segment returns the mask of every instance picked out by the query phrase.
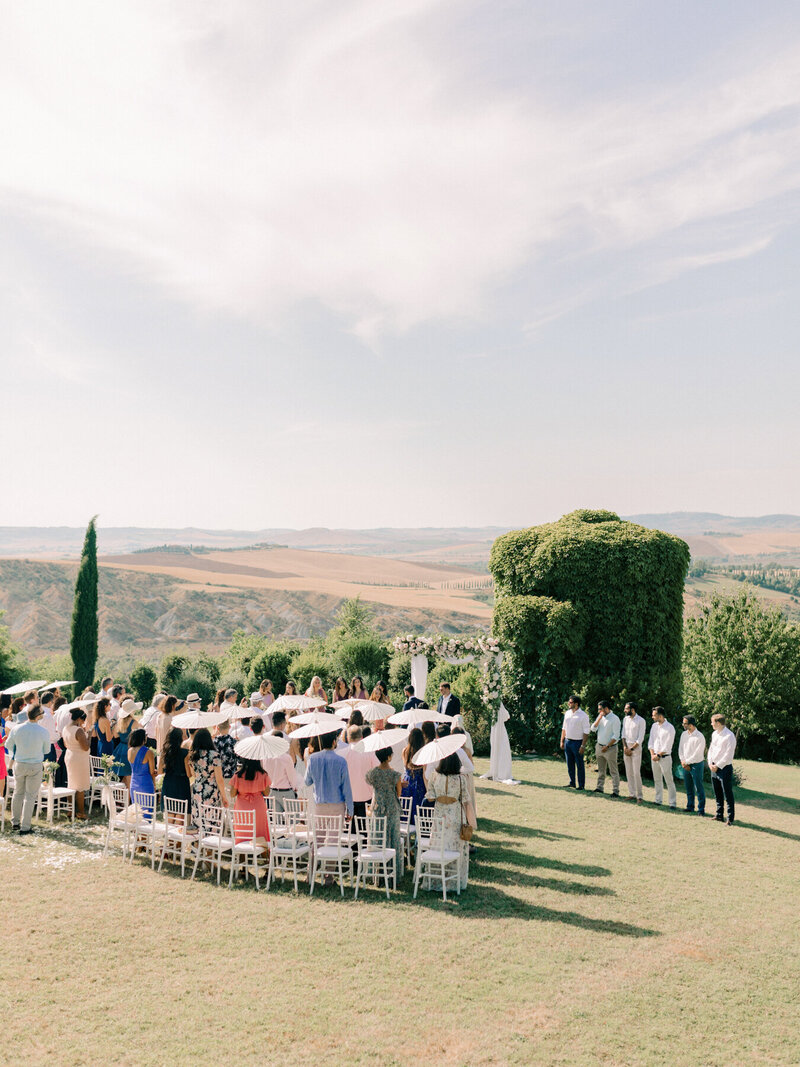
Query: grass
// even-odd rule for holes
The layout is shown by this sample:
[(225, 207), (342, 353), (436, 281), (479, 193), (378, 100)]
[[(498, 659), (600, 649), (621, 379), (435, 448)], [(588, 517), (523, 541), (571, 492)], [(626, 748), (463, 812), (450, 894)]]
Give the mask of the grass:
[(424, 894), (413, 903), (408, 884), (389, 901), (371, 889), (356, 902), (324, 889), (313, 897), (277, 885), (268, 894), (243, 886), (232, 891), (121, 863), (117, 854), (101, 859), (100, 823), (81, 831), (57, 828), (26, 838), (0, 837), (0, 868), (5, 897), (2, 1061), (12, 1063), (153, 1065), (219, 1063), (474, 1064), (704, 1065), (798, 1064), (798, 859), (800, 840), (800, 769), (742, 762), (747, 781), (738, 793), (737, 826), (563, 789), (565, 768), (554, 760), (515, 762), (518, 787), (479, 783), (479, 853), (466, 894), (452, 903)]

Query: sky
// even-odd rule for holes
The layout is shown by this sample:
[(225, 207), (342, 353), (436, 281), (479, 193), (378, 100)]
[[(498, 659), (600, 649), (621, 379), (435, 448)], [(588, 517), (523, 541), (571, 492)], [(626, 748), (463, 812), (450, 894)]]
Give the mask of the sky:
[(606, 507), (624, 514), (692, 510), (739, 515), (800, 512), (800, 369), (800, 7), (792, 0), (546, 0), (388, 0), (384, 1), (149, 0), (0, 0), (0, 401), (0, 525), (82, 525), (97, 512), (103, 525), (233, 528), (530, 525), (579, 507)]

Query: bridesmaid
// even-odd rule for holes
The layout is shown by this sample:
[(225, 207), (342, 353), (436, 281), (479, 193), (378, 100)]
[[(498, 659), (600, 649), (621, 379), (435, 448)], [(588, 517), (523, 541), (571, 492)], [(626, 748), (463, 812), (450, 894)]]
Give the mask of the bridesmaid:
[(91, 785), (90, 743), (84, 728), (86, 714), (82, 708), (75, 708), (71, 713), (71, 723), (64, 730), (62, 736), (66, 750), (65, 763), (69, 788), (76, 790), (76, 818), (85, 822), (85, 792)]
[(365, 700), (369, 698), (366, 690), (364, 687), (362, 679), (360, 676), (354, 676), (351, 682), (350, 689), (350, 697), (354, 699)]
[(345, 700), (349, 698), (349, 689), (344, 679), (340, 675), (336, 680), (334, 687), (331, 703), (334, 704), (339, 701)]
[(321, 678), (315, 675), (311, 680), (310, 685), (305, 694), (308, 697), (317, 698), (323, 700), (326, 704), (328, 703), (326, 694), (321, 682)]
[[(156, 772), (155, 755), (152, 749), (147, 746), (147, 735), (145, 729), (137, 728), (131, 733), (128, 760), (132, 768), (131, 785), (131, 798), (135, 792), (155, 796), (155, 776)], [(148, 821), (155, 810), (154, 806), (145, 813)]]
[(108, 713), (111, 702), (109, 698), (101, 698), (95, 706), (95, 713), (94, 732), (97, 738), (96, 753), (98, 757), (109, 754), (113, 754), (115, 745), (114, 745), (112, 728)]

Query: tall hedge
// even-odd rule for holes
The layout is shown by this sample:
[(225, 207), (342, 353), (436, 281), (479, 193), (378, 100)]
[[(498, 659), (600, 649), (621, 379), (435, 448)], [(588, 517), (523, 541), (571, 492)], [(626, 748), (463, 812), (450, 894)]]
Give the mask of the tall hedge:
[(96, 515), (87, 526), (75, 588), (73, 613), (71, 627), (71, 654), (78, 690), (93, 683), (98, 650), (98, 581)]
[(623, 521), (611, 511), (577, 510), (552, 523), (502, 535), (493, 545), (490, 562), (497, 597), (492, 629), (507, 652), (503, 675), (508, 695), (528, 731), (528, 740), (546, 746), (557, 738), (561, 705), (571, 689), (580, 692), (589, 706), (604, 697), (615, 700), (638, 699), (647, 707), (659, 704), (673, 710), (681, 701), (681, 671), (683, 587), (689, 561), (689, 547), (678, 537)]

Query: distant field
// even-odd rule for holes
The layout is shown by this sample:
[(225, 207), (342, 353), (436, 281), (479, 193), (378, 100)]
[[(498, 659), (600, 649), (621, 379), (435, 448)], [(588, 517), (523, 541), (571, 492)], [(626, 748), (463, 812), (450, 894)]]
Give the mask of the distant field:
[[(746, 587), (745, 583), (721, 574), (710, 573), (701, 578), (687, 578), (684, 596), (685, 614), (696, 614), (702, 598), (716, 593), (726, 596), (737, 595)], [(789, 618), (800, 619), (800, 600), (786, 593), (758, 586), (748, 586), (758, 598), (768, 606), (778, 606)]]

